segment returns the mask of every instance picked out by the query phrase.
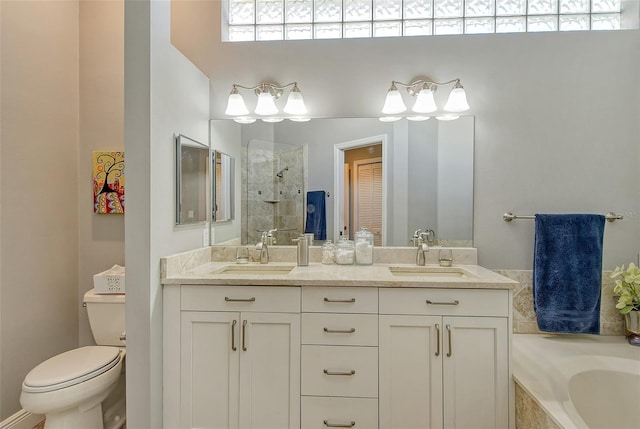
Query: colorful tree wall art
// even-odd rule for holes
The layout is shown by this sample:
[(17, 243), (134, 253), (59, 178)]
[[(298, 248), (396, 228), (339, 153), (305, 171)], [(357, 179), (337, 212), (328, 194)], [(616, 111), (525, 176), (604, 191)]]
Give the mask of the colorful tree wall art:
[(94, 200), (94, 212), (101, 214), (120, 214), (124, 213), (125, 202), (124, 191), (125, 185), (124, 162), (124, 152), (107, 152), (97, 151), (93, 153), (93, 178)]

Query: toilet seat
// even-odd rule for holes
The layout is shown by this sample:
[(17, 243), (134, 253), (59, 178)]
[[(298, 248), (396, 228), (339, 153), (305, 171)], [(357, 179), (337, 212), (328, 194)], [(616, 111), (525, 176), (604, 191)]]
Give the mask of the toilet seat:
[(37, 366), (28, 373), (23, 383), (23, 392), (42, 393), (63, 389), (78, 384), (102, 374), (114, 367), (120, 362), (121, 356), (120, 349), (108, 346), (87, 346), (62, 353), (47, 360)]

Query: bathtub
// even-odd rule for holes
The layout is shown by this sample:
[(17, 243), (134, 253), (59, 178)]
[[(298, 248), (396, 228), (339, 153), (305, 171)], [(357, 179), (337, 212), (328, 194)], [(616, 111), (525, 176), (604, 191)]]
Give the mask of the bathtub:
[(640, 347), (630, 346), (623, 336), (514, 334), (512, 345), (513, 379), (561, 429), (640, 429)]

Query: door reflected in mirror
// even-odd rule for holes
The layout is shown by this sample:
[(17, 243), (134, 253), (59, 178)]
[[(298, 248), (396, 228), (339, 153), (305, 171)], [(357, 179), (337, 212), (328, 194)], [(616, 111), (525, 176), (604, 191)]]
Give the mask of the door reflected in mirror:
[(209, 146), (182, 135), (175, 135), (176, 145), (176, 225), (184, 225), (197, 224), (208, 222), (211, 193), (210, 158)]
[(214, 171), (215, 171), (214, 177), (213, 194), (214, 207), (212, 219), (213, 222), (219, 222), (228, 221), (233, 219), (234, 195), (234, 183), (233, 179), (234, 175), (234, 161), (233, 157), (219, 151), (213, 150), (212, 155), (215, 165)]

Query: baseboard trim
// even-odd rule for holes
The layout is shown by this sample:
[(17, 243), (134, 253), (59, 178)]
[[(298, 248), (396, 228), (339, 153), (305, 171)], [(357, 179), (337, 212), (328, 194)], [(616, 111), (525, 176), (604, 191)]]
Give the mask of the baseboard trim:
[(0, 429), (31, 429), (39, 423), (44, 420), (44, 416), (42, 415), (33, 414), (23, 409), (20, 410), (0, 423)]

